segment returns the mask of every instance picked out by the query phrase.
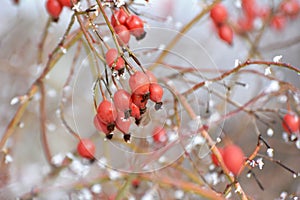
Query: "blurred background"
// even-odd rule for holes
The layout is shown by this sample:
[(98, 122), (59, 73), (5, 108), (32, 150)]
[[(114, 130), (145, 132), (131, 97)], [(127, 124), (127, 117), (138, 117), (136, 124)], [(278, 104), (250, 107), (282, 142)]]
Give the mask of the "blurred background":
[[(38, 46), (48, 18), (44, 1), (20, 0), (18, 6), (12, 0), (3, 0), (0, 7), (0, 136), (4, 133), (8, 124), (16, 112), (18, 105), (11, 105), (12, 98), (25, 94), (33, 82), (41, 73), (50, 52), (55, 47), (62, 36), (73, 12), (65, 8), (58, 22), (51, 24), (44, 48), (43, 63), (37, 65)], [(50, 169), (47, 165), (42, 149), (40, 138), (38, 95), (36, 95), (30, 104), (12, 138), (7, 145), (11, 150), (12, 162), (8, 164), (1, 163), (0, 180), (0, 199), (13, 199), (30, 191), (44, 183), (44, 175), (48, 173)], [(218, 38), (215, 29), (208, 15), (197, 23), (193, 27), (173, 49), (173, 54), (178, 54), (184, 58), (172, 60), (172, 56), (167, 57), (166, 61), (173, 64), (184, 65), (188, 63), (197, 68), (229, 69), (235, 67), (235, 60), (245, 61), (248, 57), (250, 47), (248, 42), (242, 37), (235, 35), (233, 45), (229, 46)], [(148, 34), (145, 40), (139, 42), (133, 41), (131, 47), (137, 51), (151, 47), (163, 48), (178, 31), (196, 15), (201, 11), (204, 4), (211, 1), (190, 0), (186, 1), (178, 0), (150, 0), (145, 6), (137, 5), (136, 9), (147, 23), (146, 28)], [(68, 75), (75, 50), (75, 47), (69, 50), (46, 79), (47, 113), (47, 127), (49, 142), (53, 155), (59, 155), (74, 151), (77, 141), (66, 132), (57, 116), (56, 112), (60, 99), (63, 85)], [(258, 46), (261, 51), (262, 60), (272, 60), (275, 56), (282, 55), (282, 61), (299, 68), (300, 60), (300, 21), (298, 17), (288, 22), (283, 30), (279, 31), (269, 28), (265, 30)], [(246, 173), (240, 176), (241, 186), (255, 199), (276, 199), (284, 192), (300, 195), (300, 183), (299, 178), (294, 179), (290, 173), (272, 162), (265, 161), (264, 171), (257, 171), (257, 176), (265, 187), (265, 191), (260, 190), (254, 180), (246, 178)], [(92, 99), (90, 87), (93, 81), (91, 75), (84, 73), (84, 62), (87, 54), (82, 54), (79, 59), (83, 61), (75, 72), (81, 75), (76, 77), (75, 100), (65, 108), (66, 118), (72, 127), (76, 126), (76, 122), (80, 121), (79, 129), (81, 134), (88, 136), (94, 132), (91, 113), (93, 112), (90, 103)], [(252, 152), (256, 145), (257, 140), (253, 132), (254, 128), (249, 117), (244, 114), (240, 114), (227, 120), (222, 128), (235, 143), (239, 144), (247, 155)], [(294, 143), (285, 143), (282, 138), (282, 130), (279, 122), (273, 126), (274, 136), (267, 139), (275, 150), (275, 157), (295, 171), (300, 171), (300, 161), (299, 152)], [(269, 83), (253, 75), (239, 75), (238, 80), (247, 84), (248, 88), (236, 87), (231, 99), (243, 104), (264, 89)], [(47, 182), (46, 188), (53, 188), (37, 199), (80, 199), (79, 196), (68, 196), (67, 192), (72, 186), (71, 174), (66, 174), (63, 181)], [(299, 75), (293, 72), (276, 68), (273, 72), (282, 80), (293, 83), (298, 89), (300, 85)], [(222, 3), (228, 8), (232, 22), (240, 13), (240, 1), (226, 1)], [(286, 109), (284, 101), (272, 103), (274, 107)], [(281, 1), (258, 1), (262, 5), (277, 4)], [(208, 166), (210, 161), (208, 156), (202, 156), (202, 161)], [(153, 63), (153, 57), (143, 59), (143, 63)], [(267, 128), (262, 125), (261, 130), (266, 137)], [(258, 21), (254, 24), (258, 30), (262, 23)], [(185, 196), (184, 199), (198, 199), (194, 196)], [(93, 166), (91, 170), (97, 171), (97, 167)], [(208, 77), (216, 74), (207, 74)]]

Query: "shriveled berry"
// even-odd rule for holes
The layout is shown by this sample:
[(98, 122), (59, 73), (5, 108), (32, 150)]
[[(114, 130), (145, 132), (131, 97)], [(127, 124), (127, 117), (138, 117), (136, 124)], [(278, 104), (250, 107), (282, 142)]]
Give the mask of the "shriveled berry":
[(111, 17), (111, 23), (113, 27), (117, 26), (118, 25), (126, 25), (126, 21), (128, 17), (128, 14), (125, 12), (123, 8), (119, 8), (121, 9), (115, 11), (113, 15)]
[(226, 42), (230, 45), (232, 45), (233, 39), (233, 31), (231, 27), (225, 24), (219, 27), (218, 28), (218, 34), (220, 38), (221, 39)]
[(107, 100), (103, 100), (99, 105), (97, 109), (97, 113), (98, 119), (102, 122), (106, 124), (113, 124), (117, 117), (117, 111), (114, 105), (114, 104)]
[(61, 13), (63, 7), (58, 0), (47, 0), (46, 4), (46, 8), (50, 16), (51, 16), (55, 19), (58, 19)]
[(126, 25), (128, 29), (129, 29), (131, 34), (136, 37), (137, 40), (140, 40), (144, 38), (146, 34), (146, 32), (144, 30), (144, 23), (141, 19), (141, 18), (135, 15), (130, 15), (126, 21)]
[(285, 131), (289, 134), (291, 134), (299, 131), (300, 122), (299, 118), (296, 114), (292, 113), (287, 113), (284, 117), (282, 122), (282, 126)]
[(227, 20), (228, 16), (227, 10), (226, 7), (225, 7), (220, 3), (217, 4), (211, 9), (210, 14), (211, 19), (217, 24), (221, 24), (225, 22)]
[(77, 151), (79, 155), (85, 158), (90, 159), (94, 159), (95, 152), (96, 150), (95, 144), (89, 139), (81, 139), (77, 146)]
[(153, 140), (157, 143), (165, 143), (168, 139), (166, 130), (163, 127), (159, 126), (155, 128), (154, 129), (152, 133), (152, 136)]
[(235, 145), (229, 145), (224, 148), (223, 157), (224, 162), (229, 171), (231, 171), (234, 175), (238, 175), (243, 166), (244, 162), (244, 154), (242, 150), (239, 146)]
[(138, 71), (136, 72), (130, 76), (129, 81), (129, 85), (131, 89), (132, 93), (138, 94), (140, 95), (144, 95), (150, 92), (149, 91), (150, 84), (148, 76), (144, 73), (140, 71)]
[(130, 39), (130, 33), (128, 29), (123, 25), (118, 25), (114, 27), (114, 29), (117, 35), (117, 37), (119, 44), (123, 46), (123, 45), (127, 45)]

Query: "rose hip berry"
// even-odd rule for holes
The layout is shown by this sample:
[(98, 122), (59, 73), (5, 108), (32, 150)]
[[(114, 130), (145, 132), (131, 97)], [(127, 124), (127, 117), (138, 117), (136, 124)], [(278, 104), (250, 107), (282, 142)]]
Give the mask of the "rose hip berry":
[(118, 112), (118, 115), (116, 121), (116, 125), (117, 129), (121, 131), (124, 135), (123, 136), (125, 142), (129, 142), (130, 140), (130, 135), (129, 131), (131, 123), (131, 120), (129, 119), (125, 119), (125, 117), (124, 112)]
[(126, 25), (126, 20), (127, 20), (129, 16), (128, 15), (124, 10), (123, 8), (120, 8), (120, 10), (116, 10), (112, 16), (111, 17), (111, 23), (113, 27), (117, 26), (118, 25)]
[(133, 103), (131, 103), (130, 107), (131, 111), (131, 115), (134, 119), (135, 117), (135, 122), (138, 126), (140, 123), (141, 119), (141, 115), (139, 107)]
[(148, 71), (147, 69), (146, 74), (148, 77), (150, 83), (157, 83), (157, 79), (154, 74), (150, 71)]
[(94, 118), (94, 125), (96, 129), (102, 132), (106, 135), (106, 138), (111, 139), (113, 134), (110, 133), (114, 130), (114, 125), (111, 125), (109, 126), (101, 121), (98, 117), (97, 114)]
[[(219, 166), (219, 162), (215, 154), (211, 154), (211, 158), (213, 163), (215, 166)], [(219, 151), (223, 159), (224, 153), (224, 152), (223, 148), (218, 148)]]
[(163, 89), (160, 85), (156, 83), (152, 83), (151, 85), (150, 83), (150, 89), (149, 87), (150, 95), (150, 99), (154, 102), (156, 103), (155, 108), (156, 110), (160, 109), (161, 105), (162, 105)]
[(114, 105), (114, 104), (107, 100), (103, 100), (99, 105), (97, 109), (97, 113), (98, 119), (102, 122), (106, 124), (113, 124), (117, 117), (117, 111)]
[(95, 152), (96, 148), (93, 142), (89, 139), (81, 139), (77, 146), (77, 151), (80, 156), (88, 159), (94, 159)]
[(50, 16), (51, 16), (56, 20), (58, 19), (61, 13), (63, 7), (58, 0), (47, 0), (46, 4), (46, 8)]
[(285, 115), (283, 119), (282, 125), (284, 130), (289, 134), (291, 134), (299, 131), (300, 122), (299, 118), (296, 114), (290, 113), (289, 113)]
[(120, 89), (116, 92), (115, 93), (113, 98), (115, 106), (115, 107), (121, 111), (124, 112), (126, 120), (130, 115), (130, 106), (132, 102), (131, 97), (131, 96), (127, 91), (123, 89)]
[(120, 70), (124, 68), (125, 66), (125, 62), (122, 57), (119, 56), (117, 49), (113, 48), (110, 48), (106, 53), (106, 62), (109, 67), (114, 68), (114, 69), (119, 71)]
[(129, 30), (124, 26), (122, 25), (118, 25), (114, 27), (115, 33), (116, 31), (118, 41), (121, 46), (127, 45), (130, 39), (130, 34)]
[(225, 22), (227, 20), (228, 16), (227, 9), (221, 4), (219, 3), (217, 4), (211, 9), (210, 14), (211, 19), (217, 24), (221, 24)]
[(223, 153), (223, 159), (225, 164), (229, 171), (231, 171), (234, 175), (238, 175), (243, 166), (244, 162), (244, 154), (242, 150), (239, 146), (235, 145), (229, 145), (225, 147)]
[(226, 42), (230, 45), (232, 45), (233, 39), (233, 31), (231, 27), (226, 24), (224, 24), (219, 27), (218, 28), (218, 34), (220, 38), (221, 39)]
[(141, 18), (135, 15), (130, 15), (126, 21), (126, 25), (128, 29), (129, 29), (131, 34), (136, 37), (137, 40), (140, 40), (144, 38), (146, 34), (146, 32), (144, 30), (144, 23), (141, 19)]
[(148, 92), (149, 94), (149, 90), (150, 84), (148, 76), (144, 73), (140, 71), (138, 71), (133, 74), (133, 75), (130, 76), (129, 81), (129, 85), (131, 89), (132, 93), (133, 93), (141, 95), (147, 95)]
[[(69, 7), (70, 9), (73, 5), (72, 0), (58, 0), (62, 6)], [(77, 2), (76, 0), (75, 2)]]

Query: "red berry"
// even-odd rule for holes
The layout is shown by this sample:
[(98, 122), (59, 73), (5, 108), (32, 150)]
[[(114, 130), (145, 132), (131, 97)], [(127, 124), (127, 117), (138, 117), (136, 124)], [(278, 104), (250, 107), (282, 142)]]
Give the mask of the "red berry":
[(240, 31), (245, 32), (251, 31), (253, 28), (253, 21), (254, 23), (253, 19), (249, 18), (240, 18), (237, 23), (238, 23), (238, 25), (240, 29)]
[(105, 124), (113, 124), (117, 117), (117, 111), (114, 105), (114, 104), (109, 101), (105, 100), (103, 100), (99, 105), (97, 109), (97, 115), (99, 120)]
[(148, 77), (150, 83), (157, 83), (157, 79), (154, 74), (150, 71), (148, 71), (147, 69), (146, 74)]
[(96, 148), (94, 144), (91, 140), (87, 139), (81, 139), (77, 146), (77, 151), (79, 155), (85, 158), (92, 159), (94, 158)]
[(111, 17), (111, 23), (113, 27), (117, 26), (118, 25), (126, 25), (126, 21), (128, 17), (128, 14), (122, 9), (124, 8), (120, 8), (120, 10), (116, 10), (112, 16)]
[(233, 39), (233, 31), (231, 27), (225, 24), (219, 27), (218, 28), (218, 34), (221, 39), (226, 42), (230, 45), (232, 45)]
[(131, 34), (136, 37), (137, 40), (143, 39), (144, 38), (146, 33), (145, 34), (144, 27), (144, 22), (139, 17), (135, 15), (130, 15), (126, 21), (126, 25), (128, 29), (129, 29)]
[(62, 10), (63, 7), (58, 0), (47, 0), (46, 4), (46, 8), (48, 12), (54, 19), (58, 19)]
[(129, 131), (131, 123), (131, 120), (129, 119), (125, 119), (125, 117), (124, 112), (118, 112), (118, 115), (116, 121), (116, 126), (118, 130), (120, 130), (123, 134), (124, 132), (124, 138), (125, 142), (128, 142), (130, 139), (130, 135)]
[(275, 29), (276, 30), (280, 31), (281, 30), (285, 27), (286, 21), (286, 20), (285, 16), (281, 15), (275, 15), (271, 20), (271, 27)]
[(220, 3), (217, 4), (211, 9), (210, 14), (211, 19), (217, 24), (221, 24), (223, 23), (227, 20), (228, 16), (227, 9)]
[(162, 127), (158, 126), (160, 127), (156, 127), (153, 131), (152, 136), (153, 140), (157, 143), (165, 143), (167, 140), (168, 139), (166, 130)]
[(135, 188), (138, 188), (141, 182), (139, 179), (136, 178), (131, 181), (131, 185)]
[(251, 18), (252, 19), (256, 17), (258, 13), (258, 11), (257, 13), (258, 7), (255, 0), (242, 0), (242, 8), (247, 18)]
[(150, 83), (150, 89), (149, 87), (150, 95), (150, 99), (154, 102), (156, 103), (161, 102), (163, 94), (163, 89), (160, 85), (156, 83), (152, 83), (151, 85)]
[(137, 120), (139, 120), (141, 116), (139, 107), (133, 103), (132, 102), (130, 106), (131, 112), (131, 116), (135, 118)]
[(285, 15), (292, 16), (296, 16), (298, 14), (300, 10), (300, 6), (298, 1), (296, 0), (289, 0), (285, 1), (282, 1), (282, 2), (280, 6), (280, 11), (282, 11)]
[(109, 131), (107, 127), (107, 124), (103, 123), (98, 117), (97, 114), (94, 118), (94, 126), (95, 126), (97, 130), (101, 131), (105, 134), (107, 135), (108, 134), (112, 132), (113, 131)]
[(119, 44), (123, 46), (123, 45), (127, 45), (130, 39), (130, 34), (129, 30), (124, 26), (122, 25), (118, 25), (114, 27), (114, 29), (117, 35), (117, 37)]
[(131, 89), (132, 93), (138, 94), (140, 95), (144, 95), (148, 93), (149, 93), (149, 89), (150, 85), (148, 76), (144, 73), (140, 71), (138, 71), (133, 74), (133, 75), (130, 76), (129, 81), (129, 85)]
[(125, 62), (122, 57), (119, 56), (117, 49), (113, 48), (111, 48), (107, 51), (106, 56), (106, 62), (108, 66), (112, 68), (113, 67), (115, 68), (113, 69), (119, 70), (124, 68), (125, 66)]
[[(215, 154), (211, 154), (211, 158), (213, 163), (215, 166), (219, 166), (219, 163), (217, 158)], [(224, 153), (224, 152), (223, 148), (218, 148), (219, 151), (223, 159)]]
[(117, 109), (119, 109), (121, 111), (125, 112), (129, 110), (130, 110), (130, 106), (132, 102), (131, 100), (131, 96), (127, 91), (123, 89), (119, 89), (116, 93), (115, 91), (114, 98), (113, 96), (114, 103)]
[[(73, 5), (72, 0), (58, 0), (62, 6), (65, 6), (71, 8)], [(76, 1), (75, 1), (76, 3), (78, 2)]]
[(225, 147), (223, 153), (223, 159), (225, 164), (229, 171), (231, 171), (234, 175), (238, 175), (239, 174), (242, 167), (243, 167), (244, 161), (244, 154), (240, 147), (239, 147), (235, 145), (229, 145)]
[(145, 109), (146, 107), (147, 102), (148, 100), (144, 98), (144, 96), (139, 94), (133, 93), (131, 96), (132, 103), (133, 103), (140, 109)]
[(289, 113), (285, 115), (283, 119), (282, 125), (284, 130), (289, 134), (294, 133), (299, 131), (300, 122), (299, 118), (296, 114), (290, 113)]

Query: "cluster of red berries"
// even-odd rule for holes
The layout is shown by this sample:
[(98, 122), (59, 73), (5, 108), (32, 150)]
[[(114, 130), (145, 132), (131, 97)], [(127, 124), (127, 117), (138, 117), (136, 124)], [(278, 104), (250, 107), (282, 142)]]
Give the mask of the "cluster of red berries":
[[(222, 157), (224, 163), (229, 171), (231, 171), (234, 175), (238, 175), (240, 173), (245, 161), (245, 157), (244, 154), (242, 150), (239, 146), (232, 144), (230, 145), (229, 145), (224, 148), (218, 148), (219, 151)], [(219, 166), (219, 163), (215, 154), (211, 154), (211, 159), (215, 166)]]
[(240, 30), (244, 32), (253, 30), (254, 26), (254, 21), (259, 18), (264, 21), (269, 19), (270, 17), (270, 26), (276, 30), (282, 30), (285, 26), (287, 19), (288, 18), (292, 19), (296, 17), (300, 10), (300, 5), (298, 1), (296, 0), (283, 0), (275, 11), (271, 11), (271, 8), (266, 7), (262, 7), (260, 8), (255, 0), (243, 0), (242, 3), (242, 7), (244, 15), (243, 17), (238, 20), (238, 25)]
[(284, 115), (282, 123), (282, 126), (286, 133), (288, 133), (290, 135), (295, 134), (299, 134), (300, 126), (300, 120), (298, 116), (299, 115), (297, 115), (293, 113), (288, 113)]
[(130, 93), (124, 89), (119, 89), (115, 92), (113, 97), (113, 101), (109, 101), (105, 99), (98, 105), (97, 112), (96, 116), (94, 118), (94, 122), (96, 129), (105, 133), (107, 140), (112, 138), (115, 127), (123, 133), (123, 137), (126, 142), (130, 141), (130, 135), (129, 131), (131, 123), (130, 117), (134, 118), (137, 125), (139, 125), (143, 115), (146, 111), (147, 107), (147, 103), (149, 99), (155, 103), (155, 109), (158, 110), (162, 107), (163, 88), (157, 83), (157, 79), (152, 72), (148, 71), (145, 72), (137, 71), (130, 76), (129, 81), (129, 85), (132, 93)]
[(233, 31), (231, 27), (227, 22), (228, 18), (228, 13), (226, 7), (224, 6), (220, 3), (218, 3), (211, 9), (210, 13), (210, 17), (213, 21), (218, 31), (219, 38), (226, 42), (230, 45), (232, 45), (233, 37)]
[(62, 11), (63, 7), (67, 7), (70, 8), (73, 6), (72, 0), (47, 0), (46, 3), (46, 7), (47, 11), (49, 14), (54, 20), (58, 20), (59, 17)]
[[(298, 0), (283, 0), (279, 5), (277, 9), (273, 10), (270, 7), (260, 6), (257, 4), (256, 0), (241, 0), (241, 6), (243, 15), (238, 19), (235, 26), (238, 33), (243, 34), (248, 32), (254, 30), (254, 25), (256, 20), (258, 19), (264, 22), (266, 21), (269, 22), (269, 25), (276, 30), (282, 30), (285, 26), (288, 19), (295, 19), (300, 11), (300, 4)], [(226, 7), (220, 3), (218, 3), (211, 9), (210, 13), (210, 17), (214, 23), (217, 29), (219, 38), (224, 41), (231, 45), (232, 45), (234, 33), (232, 27), (228, 22), (228, 12)]]
[(141, 18), (136, 15), (129, 13), (123, 6), (119, 9), (114, 11), (114, 12), (111, 17), (111, 23), (118, 37), (118, 41), (121, 46), (127, 45), (130, 39), (130, 34), (134, 36), (137, 40), (141, 40), (145, 37), (146, 33), (144, 29), (144, 23)]

